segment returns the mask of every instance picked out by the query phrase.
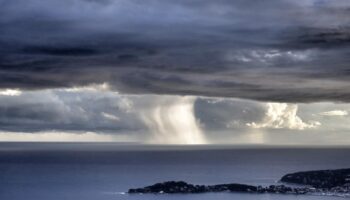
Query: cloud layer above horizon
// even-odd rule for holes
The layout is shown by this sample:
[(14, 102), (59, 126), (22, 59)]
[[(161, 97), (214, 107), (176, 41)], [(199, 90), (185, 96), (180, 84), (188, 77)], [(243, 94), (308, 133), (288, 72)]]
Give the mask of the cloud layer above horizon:
[(73, 87), (108, 82), (113, 90), (128, 94), (164, 94), (233, 97), (267, 101), (293, 102), (350, 101), (349, 79), (350, 37), (349, 14), (350, 2), (346, 0), (275, 0), (261, 2), (241, 0), (232, 1), (228, 0), (211, 1), (207, 0), (151, 0), (147, 1), (139, 0), (43, 0), (0, 0), (0, 87), (4, 89), (17, 88), (24, 90), (34, 90), (50, 88)]
[(104, 141), (150, 143), (163, 144), (306, 144), (311, 145), (350, 144), (347, 134), (350, 130), (349, 104), (345, 103), (333, 103), (329, 102), (313, 103), (273, 103), (231, 98), (214, 98), (190, 96), (158, 95), (125, 95), (109, 90), (107, 84), (82, 87), (53, 89), (30, 91), (0, 91), (0, 141)]

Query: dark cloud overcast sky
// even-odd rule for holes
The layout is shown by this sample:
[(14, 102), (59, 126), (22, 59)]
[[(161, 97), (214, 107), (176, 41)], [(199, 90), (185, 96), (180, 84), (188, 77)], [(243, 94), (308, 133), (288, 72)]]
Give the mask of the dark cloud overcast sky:
[(108, 82), (113, 89), (125, 93), (150, 94), (179, 94), (244, 98), (260, 100), (294, 102), (339, 101), (350, 101), (349, 78), (350, 48), (349, 1), (343, 0), (326, 1), (314, 0), (297, 1), (287, 0), (254, 1), (238, 0), (219, 0), (215, 1), (203, 0), (181, 0), (177, 1), (163, 0), (119, 0), (115, 1), (103, 0), (10, 0), (0, 0), (0, 88), (40, 89), (77, 86)]
[(242, 144), (350, 144), (349, 138), (350, 66), (350, 2), (346, 0), (272, 0), (266, 1), (232, 0), (48, 0), (0, 0), (0, 141), (131, 141), (164, 144), (198, 144), (219, 143)]

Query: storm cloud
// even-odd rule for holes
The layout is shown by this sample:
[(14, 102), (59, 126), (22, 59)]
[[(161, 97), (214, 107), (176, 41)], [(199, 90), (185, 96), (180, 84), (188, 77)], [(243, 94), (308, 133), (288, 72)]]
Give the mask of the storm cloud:
[(228, 0), (211, 1), (207, 0), (181, 0), (177, 1), (163, 0), (119, 0), (115, 1), (103, 0), (49, 0), (45, 1), (33, 0), (0, 0), (0, 87), (4, 89), (38, 90), (52, 88), (66, 88), (108, 82), (112, 90), (127, 94), (162, 94), (234, 97), (266, 101), (293, 102), (350, 101), (349, 79), (350, 39), (349, 15), (350, 3), (345, 0), (308, 0), (304, 1), (274, 0), (261, 2), (241, 0), (232, 1)]

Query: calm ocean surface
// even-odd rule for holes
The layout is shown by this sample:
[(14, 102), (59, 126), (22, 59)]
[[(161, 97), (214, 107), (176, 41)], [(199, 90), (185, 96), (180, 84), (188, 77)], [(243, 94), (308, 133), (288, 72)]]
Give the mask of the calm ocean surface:
[(176, 199), (187, 200), (228, 199), (251, 200), (255, 199), (272, 200), (281, 199), (285, 200), (294, 199), (306, 200), (319, 199), (342, 199), (337, 197), (304, 196), (286, 195), (273, 195), (265, 194), (261, 195), (230, 193), (215, 193), (188, 195), (128, 195), (123, 193), (130, 188), (146, 186), (158, 182), (170, 180), (182, 180), (196, 184), (243, 183), (258, 185), (276, 184), (280, 177), (287, 173), (304, 170), (350, 168), (350, 148), (288, 148), (266, 147), (236, 147), (200, 146), (192, 147), (174, 146), (170, 147), (160, 146), (147, 146), (131, 144), (95, 143), (88, 144), (78, 143), (71, 144), (57, 143), (0, 143), (0, 200), (111, 200), (115, 199), (136, 200), (169, 200)]

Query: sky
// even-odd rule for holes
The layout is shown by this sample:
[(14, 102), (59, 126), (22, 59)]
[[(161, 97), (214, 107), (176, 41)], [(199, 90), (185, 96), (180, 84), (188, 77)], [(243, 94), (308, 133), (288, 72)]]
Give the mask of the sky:
[(272, 0), (266, 1), (234, 0), (147, 0), (0, 0), (0, 141), (105, 141), (165, 144), (213, 144), (346, 145), (350, 144), (350, 83), (349, 79), (350, 67), (350, 2), (346, 0)]

